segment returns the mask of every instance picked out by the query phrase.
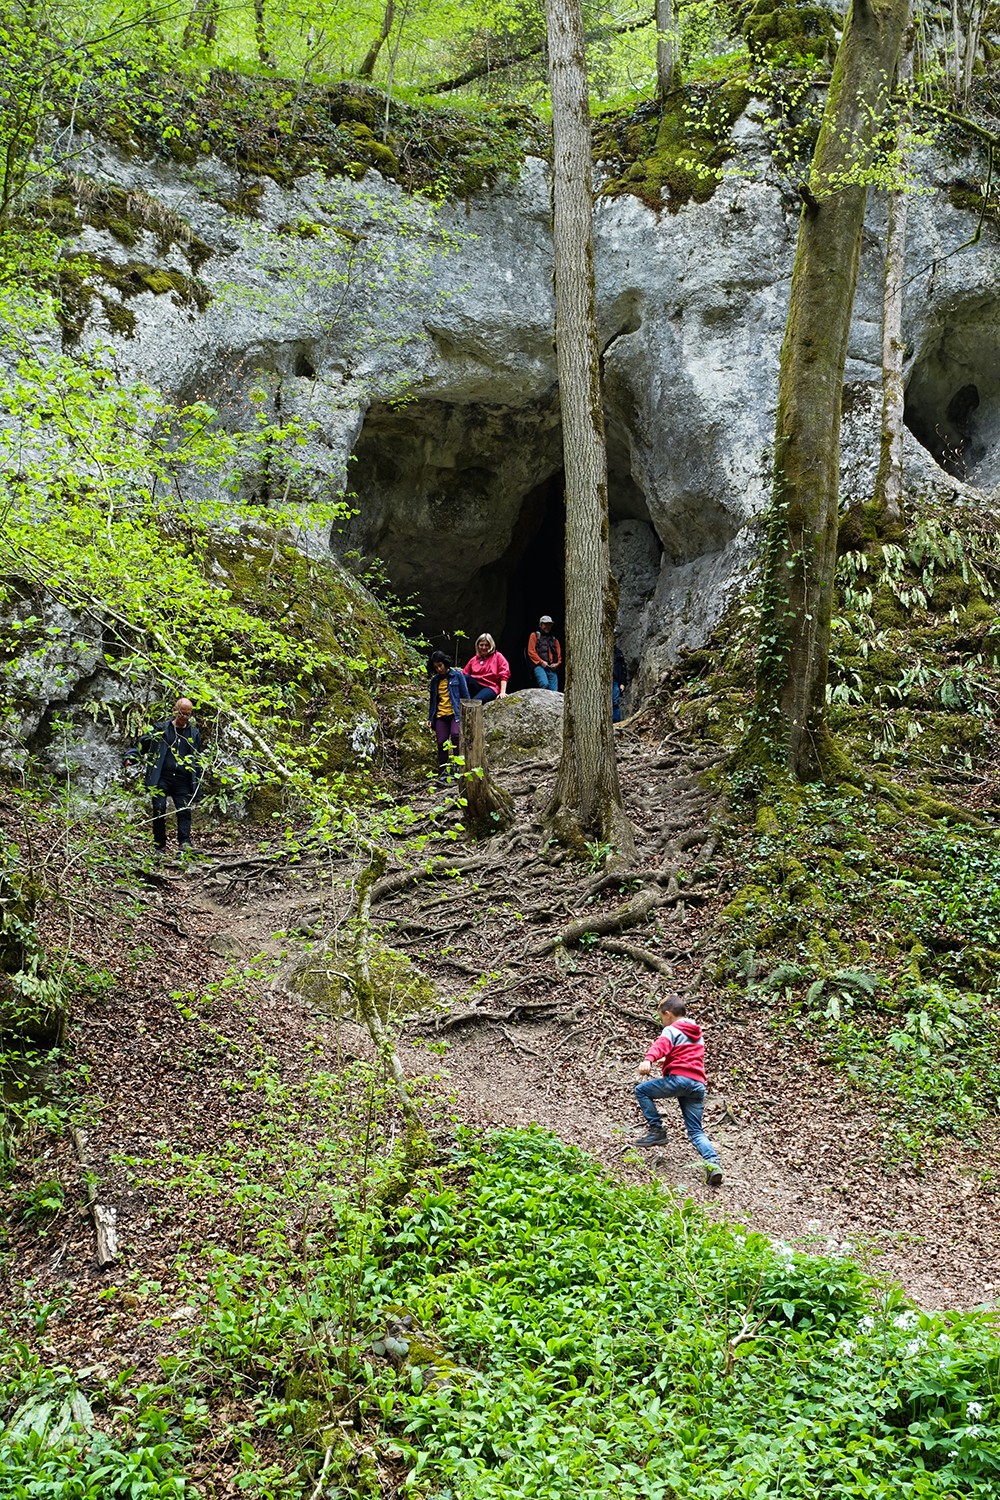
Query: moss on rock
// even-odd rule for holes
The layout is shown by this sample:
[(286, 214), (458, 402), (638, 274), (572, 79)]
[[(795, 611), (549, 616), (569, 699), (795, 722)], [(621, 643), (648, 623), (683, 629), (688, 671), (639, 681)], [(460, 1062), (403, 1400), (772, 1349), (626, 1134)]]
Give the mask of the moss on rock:
[(677, 89), (653, 114), (646, 105), (625, 114), (606, 115), (597, 122), (594, 133), (594, 156), (615, 174), (602, 190), (606, 195), (634, 194), (655, 209), (667, 206), (672, 213), (688, 202), (704, 203), (710, 199), (722, 178), (722, 166), (732, 153), (731, 134), (733, 124), (746, 107), (752, 94), (747, 80), (730, 79), (723, 82)]

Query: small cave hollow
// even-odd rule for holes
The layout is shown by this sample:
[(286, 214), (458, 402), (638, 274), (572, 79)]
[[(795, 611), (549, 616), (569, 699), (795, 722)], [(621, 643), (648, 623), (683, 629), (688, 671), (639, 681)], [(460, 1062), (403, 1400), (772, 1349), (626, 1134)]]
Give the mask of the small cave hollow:
[(934, 344), (915, 358), (907, 386), (904, 413), (905, 425), (943, 470), (964, 482), (988, 490), (1000, 482), (1000, 370), (995, 353), (999, 333), (996, 309), (977, 307), (958, 311)]
[[(358, 514), (336, 544), (380, 559), (395, 593), (416, 603), (419, 627), (433, 648), (447, 650), (461, 666), (473, 653), (476, 636), (488, 630), (510, 663), (512, 689), (535, 685), (526, 653), (528, 638), (543, 613), (553, 616), (557, 637), (565, 643), (565, 480), (558, 406), (553, 402), (515, 410), (426, 402), (370, 411), (356, 448), (348, 482)], [(642, 492), (630, 471), (627, 440), (618, 432), (609, 435), (609, 508), (613, 538), (618, 521), (649, 534), (647, 550), (659, 548)], [(623, 613), (641, 602), (623, 598)], [(650, 594), (656, 580), (645, 580)]]

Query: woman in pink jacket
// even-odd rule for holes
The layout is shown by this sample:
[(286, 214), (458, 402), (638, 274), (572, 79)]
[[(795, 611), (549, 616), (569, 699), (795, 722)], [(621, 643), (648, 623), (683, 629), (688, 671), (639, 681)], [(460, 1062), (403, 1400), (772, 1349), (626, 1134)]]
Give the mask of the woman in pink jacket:
[(491, 635), (484, 633), (476, 640), (476, 653), (462, 669), (469, 680), (470, 695), (473, 700), (488, 703), (500, 696), (505, 696), (510, 675), (509, 661), (496, 649), (495, 641)]

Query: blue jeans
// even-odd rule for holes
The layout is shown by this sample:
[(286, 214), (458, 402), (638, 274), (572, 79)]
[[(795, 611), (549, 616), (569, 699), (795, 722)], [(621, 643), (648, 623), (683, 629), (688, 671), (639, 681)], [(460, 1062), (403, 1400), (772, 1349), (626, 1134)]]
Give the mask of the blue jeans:
[(558, 692), (558, 676), (556, 670), (541, 664), (533, 666), (535, 683), (540, 688)]
[(680, 1075), (668, 1075), (664, 1077), (652, 1077), (639, 1082), (635, 1088), (636, 1097), (645, 1119), (652, 1129), (662, 1129), (662, 1122), (655, 1101), (662, 1098), (675, 1098), (679, 1104), (689, 1138), (702, 1157), (715, 1163), (719, 1162), (718, 1153), (705, 1133), (702, 1122), (706, 1089), (704, 1084)]
[(622, 690), (621, 685), (617, 682), (613, 682), (612, 687), (612, 706), (613, 710), (612, 719), (614, 723), (621, 722), (622, 717), (621, 708), (621, 700)]
[[(496, 699), (498, 695), (494, 689), (479, 683), (474, 679), (469, 678), (470, 696), (473, 701), (478, 701), (486, 704)], [(478, 689), (473, 692), (472, 689)]]

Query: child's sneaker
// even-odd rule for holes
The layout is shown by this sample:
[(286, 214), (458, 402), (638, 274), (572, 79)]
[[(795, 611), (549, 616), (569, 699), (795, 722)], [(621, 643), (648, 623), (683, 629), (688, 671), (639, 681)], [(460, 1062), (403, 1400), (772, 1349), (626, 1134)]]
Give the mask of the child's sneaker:
[(723, 1174), (720, 1166), (716, 1163), (710, 1162), (705, 1162), (705, 1176), (707, 1185), (714, 1188), (722, 1185), (723, 1181)]
[(650, 1128), (646, 1134), (631, 1143), (634, 1146), (642, 1148), (665, 1144), (669, 1139), (667, 1131), (661, 1128)]

